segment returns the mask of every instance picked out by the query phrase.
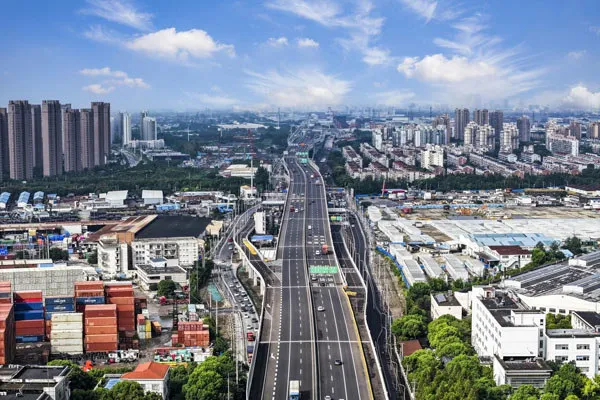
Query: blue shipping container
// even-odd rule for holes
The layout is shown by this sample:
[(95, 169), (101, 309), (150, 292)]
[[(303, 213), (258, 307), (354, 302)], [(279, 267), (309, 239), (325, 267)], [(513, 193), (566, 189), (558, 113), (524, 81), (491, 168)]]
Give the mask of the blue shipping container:
[(28, 343), (43, 342), (44, 340), (44, 336), (16, 336), (16, 342), (19, 343)]
[(105, 299), (102, 295), (98, 297), (80, 297), (76, 298), (76, 304), (103, 304), (105, 303)]
[(42, 311), (43, 309), (43, 303), (41, 302), (33, 302), (29, 303), (14, 303), (15, 311), (34, 311), (32, 310), (38, 311)]
[(75, 304), (75, 301), (73, 297), (49, 297), (45, 298), (45, 304), (46, 306), (63, 304)]
[(26, 320), (37, 320), (44, 319), (44, 311), (42, 310), (40, 311), (16, 311), (15, 314), (15, 320), (19, 321)]
[(46, 312), (71, 312), (75, 310), (75, 305), (73, 304), (58, 304), (60, 305), (56, 305), (46, 306)]

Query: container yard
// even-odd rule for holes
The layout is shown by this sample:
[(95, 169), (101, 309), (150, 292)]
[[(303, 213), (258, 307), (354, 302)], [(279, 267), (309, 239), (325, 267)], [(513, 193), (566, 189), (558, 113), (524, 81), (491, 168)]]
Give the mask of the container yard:
[(205, 326), (203, 322), (199, 321), (200, 322), (178, 322), (178, 331), (172, 335), (172, 340), (173, 344), (182, 344), (186, 347), (207, 347), (210, 343), (210, 339), (208, 326)]

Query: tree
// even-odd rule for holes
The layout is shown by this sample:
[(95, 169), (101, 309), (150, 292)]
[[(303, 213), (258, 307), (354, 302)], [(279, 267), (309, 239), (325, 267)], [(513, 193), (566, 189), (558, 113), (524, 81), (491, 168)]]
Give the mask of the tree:
[(94, 252), (90, 253), (87, 258), (88, 263), (93, 265), (97, 265), (98, 263), (98, 254), (97, 250), (94, 250)]
[(565, 248), (575, 255), (579, 255), (583, 252), (582, 248), (582, 244), (581, 240), (577, 237), (573, 236), (568, 238), (564, 241), (563, 247)]
[(76, 364), (68, 360), (62, 360), (53, 360), (48, 363), (48, 365), (53, 366), (66, 366), (70, 368), (68, 376), (69, 380), (69, 386), (71, 390), (75, 390), (88, 391), (93, 389), (96, 385), (97, 381), (92, 375), (82, 371), (80, 367)]
[(221, 336), (219, 334), (214, 341), (213, 351), (213, 355), (218, 356), (224, 353), (229, 350), (230, 346), (228, 341)]
[(262, 191), (268, 189), (269, 185), (269, 172), (263, 167), (259, 167), (256, 172), (255, 175), (254, 179), (254, 183), (259, 190)]
[(512, 400), (538, 400), (540, 396), (540, 391), (536, 388), (531, 385), (526, 384), (518, 387), (513, 393), (510, 398)]
[(573, 363), (567, 363), (562, 365), (558, 371), (548, 380), (545, 386), (545, 393), (551, 393), (556, 395), (561, 399), (563, 399), (570, 395), (582, 396), (581, 395), (588, 379), (583, 375), (582, 375)]
[(101, 400), (124, 400), (122, 399), (131, 400), (161, 400), (162, 396), (156, 393), (151, 392), (145, 393), (143, 387), (138, 382), (124, 380), (119, 382), (112, 388), (101, 395)]
[(183, 365), (179, 365), (170, 369), (169, 380), (169, 392), (171, 400), (184, 400), (183, 387), (187, 382), (191, 371), (194, 368)]
[(423, 394), (428, 390), (429, 386), (436, 376), (440, 371), (442, 367), (442, 363), (431, 350), (421, 349), (404, 358), (404, 362), (410, 381), (414, 381), (417, 385), (417, 398), (424, 398)]
[(176, 288), (177, 290), (177, 286), (176, 284), (173, 280), (169, 279), (164, 279), (159, 282), (157, 292), (158, 296), (164, 296), (168, 298), (173, 298)]
[(55, 262), (61, 260), (67, 260), (69, 259), (69, 255), (68, 251), (55, 247), (53, 247), (49, 249), (49, 255), (51, 259)]
[(572, 329), (571, 320), (571, 315), (551, 314), (547, 314), (546, 319), (546, 329)]
[(400, 340), (404, 340), (415, 339), (424, 336), (426, 332), (426, 325), (424, 316), (420, 315), (409, 314), (395, 320), (392, 325), (392, 331)]

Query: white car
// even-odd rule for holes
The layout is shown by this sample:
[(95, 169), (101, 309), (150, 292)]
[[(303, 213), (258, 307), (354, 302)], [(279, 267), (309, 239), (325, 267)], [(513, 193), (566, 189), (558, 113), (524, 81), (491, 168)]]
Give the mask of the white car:
[(317, 256), (321, 254), (321, 251), (320, 250), (316, 250), (315, 252), (315, 256), (316, 254)]
[(325, 308), (322, 306), (318, 306), (317, 309), (317, 311), (321, 312), (325, 311)]

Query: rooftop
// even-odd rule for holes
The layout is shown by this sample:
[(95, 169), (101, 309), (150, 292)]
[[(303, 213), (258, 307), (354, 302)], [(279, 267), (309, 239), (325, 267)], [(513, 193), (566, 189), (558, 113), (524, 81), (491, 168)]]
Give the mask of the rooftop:
[(415, 340), (404, 341), (400, 342), (402, 347), (403, 353), (404, 356), (408, 356), (419, 350), (423, 349), (419, 341), (415, 339)]
[(205, 232), (207, 227), (211, 222), (211, 218), (202, 218), (190, 216), (157, 216), (156, 218), (140, 230), (136, 235), (136, 239), (152, 239), (170, 237), (192, 237), (196, 238), (201, 236)]
[(489, 246), (490, 250), (497, 252), (500, 255), (527, 255), (531, 254), (531, 252), (519, 246), (514, 245), (498, 246), (494, 246)]
[(439, 293), (432, 296), (438, 305), (447, 306), (461, 306), (460, 304), (452, 293)]
[(153, 362), (152, 361), (141, 364), (136, 367), (134, 371), (121, 375), (121, 379), (130, 380), (163, 380), (167, 374), (169, 370), (169, 365)]
[(57, 377), (62, 376), (66, 376), (69, 371), (68, 367), (64, 367), (42, 366), (24, 366), (18, 373), (12, 377), (12, 379), (31, 380), (52, 380)]
[(545, 334), (549, 337), (554, 337), (561, 338), (559, 337), (572, 338), (581, 338), (600, 337), (600, 332), (596, 332), (588, 330), (576, 329), (547, 329)]
[(587, 311), (574, 311), (571, 313), (575, 314), (582, 320), (589, 325), (592, 329), (596, 327), (596, 326), (600, 326), (600, 314), (595, 312)]
[(539, 359), (509, 360), (504, 360), (499, 357), (495, 355), (496, 359), (502, 366), (505, 371), (534, 371), (551, 373), (552, 369), (548, 365), (543, 359)]
[(139, 265), (135, 268), (142, 271), (147, 275), (167, 274), (171, 274), (186, 273), (184, 269), (178, 266), (174, 266), (156, 267), (149, 265)]

